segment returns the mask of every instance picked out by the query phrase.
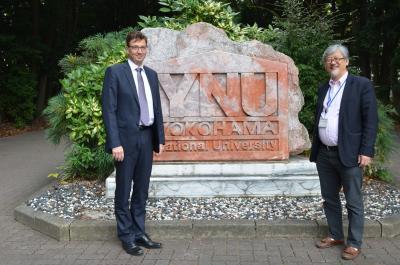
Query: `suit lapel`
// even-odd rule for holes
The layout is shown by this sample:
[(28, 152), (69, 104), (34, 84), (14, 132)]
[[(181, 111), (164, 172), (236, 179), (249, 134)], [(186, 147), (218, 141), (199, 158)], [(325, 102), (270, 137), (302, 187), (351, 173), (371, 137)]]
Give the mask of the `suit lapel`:
[(343, 116), (343, 113), (346, 111), (347, 107), (349, 101), (348, 100), (351, 96), (351, 85), (353, 81), (353, 79), (352, 75), (348, 74), (348, 76), (346, 80), (346, 84), (345, 84), (341, 100), (339, 114), (339, 120), (341, 120)]
[(138, 105), (139, 103), (137, 91), (133, 77), (131, 69), (128, 63), (129, 62), (125, 62), (123, 66), (124, 72), (127, 79), (133, 91), (133, 95), (135, 100)]

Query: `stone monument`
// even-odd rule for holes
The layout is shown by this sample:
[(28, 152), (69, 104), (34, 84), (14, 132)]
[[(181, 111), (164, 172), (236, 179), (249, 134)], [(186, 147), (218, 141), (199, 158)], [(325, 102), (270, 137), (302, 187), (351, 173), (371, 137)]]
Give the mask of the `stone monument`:
[[(319, 192), (319, 184), (314, 164), (309, 163), (306, 158), (294, 156), (311, 147), (307, 131), (298, 119), (298, 114), (304, 102), (298, 79), (298, 70), (291, 58), (276, 51), (270, 46), (257, 41), (239, 42), (231, 41), (223, 31), (207, 23), (195, 23), (181, 32), (162, 28), (149, 28), (142, 30), (149, 37), (149, 50), (145, 64), (157, 71), (159, 78), (166, 139), (164, 154), (155, 158), (151, 181), (150, 196), (232, 196), (295, 195), (314, 194)], [(112, 177), (107, 180), (108, 195), (113, 196)]]

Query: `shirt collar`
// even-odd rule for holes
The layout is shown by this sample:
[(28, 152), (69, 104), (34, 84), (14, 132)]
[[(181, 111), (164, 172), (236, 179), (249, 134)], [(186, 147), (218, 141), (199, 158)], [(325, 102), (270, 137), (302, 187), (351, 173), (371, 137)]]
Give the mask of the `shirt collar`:
[(141, 68), (143, 71), (143, 65), (140, 66), (135, 64), (132, 60), (128, 58), (128, 63), (132, 71), (136, 70), (137, 68)]
[(345, 82), (348, 76), (348, 71), (346, 71), (346, 73), (337, 81), (332, 80), (334, 79), (330, 79), (329, 84), (331, 86), (336, 86), (334, 85), (340, 86)]

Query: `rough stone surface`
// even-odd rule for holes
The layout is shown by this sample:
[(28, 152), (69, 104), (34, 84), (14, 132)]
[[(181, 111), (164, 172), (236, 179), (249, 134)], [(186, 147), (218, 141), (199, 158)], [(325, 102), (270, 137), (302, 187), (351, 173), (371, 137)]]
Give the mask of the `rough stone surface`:
[(145, 63), (159, 73), (162, 104), (167, 142), (164, 154), (156, 159), (163, 161), (183, 161), (187, 160), (206, 161), (235, 160), (278, 160), (287, 159), (289, 154), (297, 154), (310, 147), (309, 137), (305, 128), (298, 120), (298, 113), (304, 103), (298, 80), (298, 71), (291, 58), (274, 50), (269, 46), (257, 41), (241, 42), (232, 42), (223, 31), (207, 23), (199, 23), (189, 26), (182, 32), (158, 28), (144, 29), (143, 32), (149, 37), (149, 52)]

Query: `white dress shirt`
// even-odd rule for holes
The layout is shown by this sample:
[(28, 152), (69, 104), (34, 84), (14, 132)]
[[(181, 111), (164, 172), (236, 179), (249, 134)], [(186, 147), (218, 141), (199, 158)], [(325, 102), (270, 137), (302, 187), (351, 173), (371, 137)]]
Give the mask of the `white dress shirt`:
[[(146, 98), (148, 105), (150, 120), (150, 125), (152, 125), (154, 121), (154, 115), (153, 104), (152, 95), (149, 83), (145, 72), (143, 68), (143, 66), (139, 66), (134, 63), (129, 59), (128, 58), (128, 63), (130, 67), (134, 80), (136, 88), (137, 93), (139, 96), (138, 86), (137, 73), (138, 73), (136, 69), (140, 67), (141, 68), (142, 68), (141, 74), (143, 79), (146, 97)], [(140, 125), (142, 125), (141, 123), (140, 121)]]
[(348, 73), (347, 71), (339, 80), (335, 82), (331, 79), (329, 82), (330, 88), (329, 88), (323, 103), (323, 110), (321, 114), (320, 120), (326, 119), (326, 126), (318, 126), (319, 132), (319, 136), (322, 143), (328, 146), (337, 146), (338, 144), (339, 114), (342, 97)]

